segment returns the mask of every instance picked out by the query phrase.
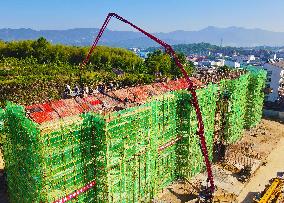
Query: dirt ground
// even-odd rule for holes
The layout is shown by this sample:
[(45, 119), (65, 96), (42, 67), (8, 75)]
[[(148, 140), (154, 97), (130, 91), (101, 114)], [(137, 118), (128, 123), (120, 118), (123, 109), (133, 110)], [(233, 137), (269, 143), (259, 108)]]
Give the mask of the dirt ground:
[[(261, 123), (256, 127), (248, 131), (245, 131), (243, 138), (235, 144), (227, 148), (224, 163), (215, 163), (212, 167), (213, 174), (217, 188), (214, 196), (214, 202), (244, 202), (242, 203), (253, 202), (253, 198), (261, 192), (269, 182), (269, 180), (284, 171), (284, 123), (280, 121), (266, 119), (262, 119)], [(162, 191), (157, 197), (154, 202), (173, 203), (198, 202), (198, 196), (201, 186), (205, 184), (207, 177), (207, 173), (202, 173), (188, 182), (177, 182)], [(250, 166), (251, 170), (247, 175), (245, 179), (241, 179), (240, 170), (246, 166)]]
[[(279, 121), (275, 121), (267, 119), (263, 119), (257, 127), (245, 132), (243, 138), (237, 143), (229, 147), (226, 152), (224, 164), (217, 163), (213, 165), (213, 174), (217, 188), (215, 194), (214, 202), (244, 202), (242, 203), (252, 202), (253, 197), (263, 190), (265, 186), (271, 178), (276, 177), (278, 173), (284, 172), (284, 123)], [(183, 203), (198, 202), (198, 195), (201, 187), (206, 179), (206, 173), (202, 173), (188, 182), (179, 181), (166, 188), (155, 198), (153, 202), (166, 203)], [(239, 179), (235, 172), (246, 165), (252, 166), (253, 172), (251, 176), (245, 181)], [(3, 170), (0, 170), (0, 203), (8, 203), (4, 179)], [(3, 163), (1, 151), (0, 153), (0, 166), (1, 168)]]
[(267, 158), (253, 176), (247, 184), (243, 189), (237, 199), (238, 202), (248, 203), (252, 202), (252, 199), (265, 189), (265, 187), (271, 179), (276, 177), (277, 175), (282, 176), (282, 175), (284, 171), (284, 138), (282, 138), (275, 147), (275, 149), (269, 154)]

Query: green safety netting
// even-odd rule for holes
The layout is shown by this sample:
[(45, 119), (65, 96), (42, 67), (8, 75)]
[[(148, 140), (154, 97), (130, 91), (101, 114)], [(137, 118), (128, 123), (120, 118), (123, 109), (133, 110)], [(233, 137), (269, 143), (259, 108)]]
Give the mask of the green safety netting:
[(262, 111), (264, 99), (264, 94), (263, 89), (265, 88), (265, 84), (267, 72), (265, 70), (258, 68), (250, 66), (246, 67), (246, 69), (250, 72), (249, 77), (248, 89), (247, 100), (248, 98), (247, 110), (245, 116), (245, 126), (246, 128), (250, 128), (255, 126), (260, 122), (262, 115)]
[[(86, 125), (80, 117), (74, 117), (59, 121), (45, 124), (40, 126), (27, 118), (23, 107), (12, 104), (8, 104), (6, 108), (7, 120), (7, 135), (3, 146), (6, 166), (9, 196), (10, 202), (52, 202), (64, 196), (85, 185), (95, 178), (94, 173), (93, 154), (91, 150), (94, 140), (91, 139), (88, 132), (92, 130), (90, 125)], [(93, 188), (87, 192), (79, 196), (77, 202), (92, 202), (95, 196)]]
[(245, 119), (245, 115), (247, 107), (247, 97), (249, 73), (241, 76), (237, 79), (231, 80), (224, 80), (220, 81), (220, 98), (221, 102), (220, 104), (225, 112), (221, 118), (222, 119), (226, 119), (220, 122), (224, 122), (222, 131), (223, 135), (222, 139), (223, 139), (228, 143), (233, 143), (237, 141), (241, 138), (244, 128)]
[(144, 201), (148, 202), (157, 192), (174, 180), (175, 154), (172, 146), (158, 153), (158, 147), (176, 138), (176, 96), (172, 93), (168, 93), (155, 98), (144, 105), (127, 109), (105, 116), (106, 125), (105, 129), (107, 150), (107, 165), (106, 167), (109, 172), (107, 175), (108, 183), (108, 201), (113, 202), (131, 202)]
[(2, 139), (3, 141), (4, 127), (4, 123), (5, 115), (5, 111), (4, 110), (0, 108), (0, 148), (3, 142)]
[[(191, 98), (190, 94), (188, 92), (182, 91), (179, 95), (178, 103), (180, 107), (178, 108), (179, 118), (178, 116), (179, 123), (179, 127), (177, 131), (178, 135), (183, 138), (177, 143), (177, 148), (176, 150), (178, 158), (176, 159), (177, 163), (177, 168), (176, 172), (177, 178), (186, 178), (188, 179), (203, 170), (205, 165), (203, 160), (204, 160), (200, 147), (199, 138), (197, 131), (198, 130), (195, 110), (190, 102)], [(205, 88), (197, 90), (198, 101), (201, 109), (204, 126), (204, 134), (206, 141), (210, 161), (211, 159), (212, 161), (213, 145), (214, 123), (214, 119), (216, 107), (217, 93), (218, 89), (217, 85), (210, 84)]]
[(3, 169), (5, 164), (4, 165), (3, 149), (2, 145), (5, 134), (4, 133), (4, 124), (5, 112), (4, 110), (0, 108), (0, 169)]
[[(27, 117), (23, 107), (8, 103), (4, 116), (5, 126), (5, 132), (2, 138), (7, 175), (9, 196), (11, 202), (52, 202), (65, 196), (84, 186), (91, 181), (96, 180), (95, 186), (71, 201), (76, 202), (148, 202), (162, 189), (178, 178), (188, 179), (205, 169), (197, 131), (197, 121), (195, 111), (191, 103), (191, 94), (187, 91), (173, 91), (152, 98), (144, 104), (115, 112), (103, 116), (95, 113), (89, 113), (44, 123), (40, 125), (33, 122)], [(210, 161), (213, 157), (213, 145), (216, 140), (223, 140), (232, 144), (241, 138), (244, 127), (253, 126), (260, 120), (263, 97), (262, 89), (265, 78), (265, 71), (250, 70), (248, 73), (232, 80), (223, 80), (218, 84), (210, 84), (205, 87), (196, 91), (203, 118), (206, 142)], [(0, 110), (0, 118), (4, 111)]]
[(0, 133), (2, 131), (4, 127), (4, 123), (5, 111), (4, 110), (0, 108)]

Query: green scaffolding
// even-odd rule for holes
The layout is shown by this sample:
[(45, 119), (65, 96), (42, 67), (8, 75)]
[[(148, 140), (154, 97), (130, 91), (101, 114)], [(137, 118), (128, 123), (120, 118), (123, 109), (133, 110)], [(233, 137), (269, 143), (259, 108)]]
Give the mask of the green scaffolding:
[(109, 202), (134, 202), (143, 201), (147, 202), (159, 191), (174, 180), (175, 157), (174, 148), (171, 146), (159, 152), (158, 148), (164, 144), (176, 138), (176, 96), (172, 93), (168, 93), (155, 98), (144, 105), (138, 106), (110, 114), (105, 117), (106, 125), (105, 129), (107, 150), (106, 155), (107, 159), (108, 199)]
[(4, 124), (5, 112), (4, 110), (0, 108), (0, 131), (1, 133), (4, 128)]
[[(177, 179), (188, 179), (205, 170), (204, 159), (200, 147), (196, 115), (195, 110), (191, 102), (191, 94), (186, 90), (169, 92), (152, 98), (144, 104), (104, 115), (93, 113), (88, 113), (44, 123), (40, 125), (35, 123), (26, 117), (26, 113), (23, 107), (9, 103), (6, 108), (5, 115), (0, 109), (0, 119), (4, 118), (5, 127), (2, 139), (6, 168), (10, 202), (53, 202), (71, 193), (84, 186), (91, 181), (95, 181), (97, 185), (71, 201), (74, 202), (150, 202), (153, 197), (164, 188)], [(251, 71), (233, 80), (223, 80), (218, 84), (210, 84), (203, 88), (197, 90), (198, 101), (201, 109), (204, 125), (204, 132), (210, 161), (213, 159), (213, 146), (215, 141), (222, 139), (228, 143), (234, 143), (240, 139), (244, 128), (256, 125), (260, 121), (263, 98), (262, 90), (265, 79), (265, 71)], [(222, 130), (216, 131), (218, 125)]]
[[(179, 102), (179, 127), (176, 132), (183, 138), (177, 143), (176, 155), (177, 153), (178, 158), (176, 159), (177, 163), (177, 168), (176, 172), (177, 178), (184, 178), (188, 179), (204, 170), (205, 165), (203, 160), (204, 158), (201, 151), (199, 139), (199, 135), (197, 133), (198, 128), (197, 124), (196, 113), (194, 108), (191, 104), (191, 95), (184, 91), (180, 92), (178, 103)], [(204, 134), (207, 146), (210, 161), (212, 160), (213, 146), (214, 122), (214, 117), (216, 108), (216, 104), (218, 88), (217, 85), (210, 84), (205, 88), (197, 90), (198, 101), (200, 106), (203, 120), (204, 124)]]
[(0, 108), (0, 149), (1, 151), (4, 137), (4, 126), (5, 112), (4, 110)]
[(248, 89), (247, 100), (248, 98), (247, 110), (245, 116), (245, 128), (251, 128), (255, 126), (260, 122), (262, 115), (262, 111), (264, 99), (264, 93), (263, 89), (265, 88), (265, 84), (267, 72), (265, 70), (258, 68), (250, 66), (249, 66), (245, 68), (250, 72), (249, 77)]
[[(6, 162), (6, 166), (9, 196), (10, 202), (52, 202), (69, 194), (91, 181), (95, 179), (93, 159), (95, 154), (91, 148), (94, 144), (95, 140), (89, 133), (92, 129), (92, 125), (87, 125), (79, 118), (71, 118), (52, 123), (47, 123), (41, 126), (33, 122), (25, 116), (25, 112), (23, 107), (11, 104), (8, 104), (6, 111), (8, 132), (4, 142), (4, 155)], [(77, 202), (92, 202), (95, 196), (94, 189), (92, 189), (78, 197)]]
[(1, 171), (4, 167), (5, 163), (4, 164), (3, 148), (3, 139), (5, 138), (4, 127), (5, 112), (4, 110), (0, 108), (0, 167)]
[(220, 95), (219, 99), (222, 101), (220, 105), (224, 105), (226, 109), (225, 115), (220, 119), (225, 119), (225, 124), (222, 130), (223, 135), (222, 139), (223, 139), (228, 143), (233, 143), (237, 141), (241, 138), (244, 128), (245, 119), (245, 115), (247, 107), (247, 98), (248, 90), (249, 74), (241, 75), (238, 79), (230, 80), (222, 80), (220, 83)]

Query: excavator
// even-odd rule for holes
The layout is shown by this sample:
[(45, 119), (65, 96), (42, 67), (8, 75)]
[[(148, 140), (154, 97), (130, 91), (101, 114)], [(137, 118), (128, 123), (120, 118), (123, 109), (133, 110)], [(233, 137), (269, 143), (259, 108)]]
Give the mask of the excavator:
[(277, 178), (273, 178), (270, 182), (271, 182), (261, 194), (262, 195), (258, 198), (254, 198), (254, 202), (257, 203), (283, 203), (284, 201), (284, 178), (278, 177)]

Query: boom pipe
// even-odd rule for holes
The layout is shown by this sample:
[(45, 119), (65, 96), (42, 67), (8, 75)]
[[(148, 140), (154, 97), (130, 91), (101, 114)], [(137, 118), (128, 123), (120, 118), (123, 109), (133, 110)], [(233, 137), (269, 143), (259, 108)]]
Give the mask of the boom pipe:
[(168, 44), (149, 33), (140, 28), (129, 21), (120, 16), (115, 13), (109, 13), (102, 26), (96, 38), (93, 43), (91, 48), (83, 62), (80, 65), (80, 71), (82, 71), (83, 67), (87, 64), (90, 59), (92, 53), (97, 45), (111, 18), (114, 17), (119, 20), (129, 25), (142, 33), (159, 44), (164, 47), (166, 52), (174, 59), (175, 63), (179, 68), (189, 85), (188, 89), (191, 93), (192, 97), (192, 103), (195, 109), (196, 115), (197, 115), (198, 125), (198, 132), (200, 143), (201, 149), (204, 159), (208, 176), (208, 180), (209, 178), (211, 192), (214, 193), (214, 188), (215, 190), (213, 176), (211, 166), (208, 155), (208, 152), (204, 135), (204, 126), (200, 109), (196, 93), (195, 87), (192, 81), (183, 66), (178, 59), (172, 47)]

